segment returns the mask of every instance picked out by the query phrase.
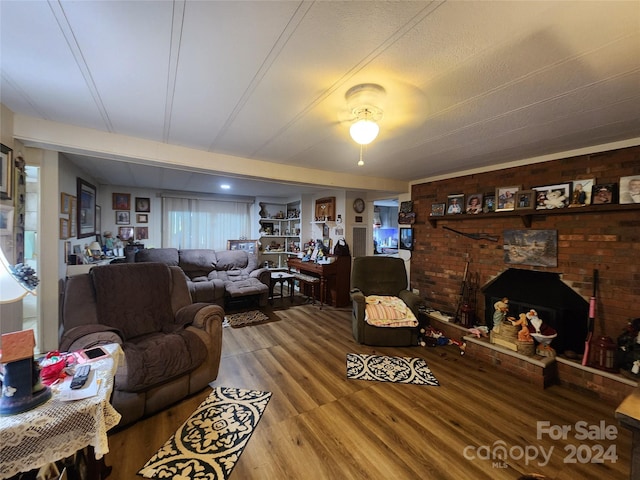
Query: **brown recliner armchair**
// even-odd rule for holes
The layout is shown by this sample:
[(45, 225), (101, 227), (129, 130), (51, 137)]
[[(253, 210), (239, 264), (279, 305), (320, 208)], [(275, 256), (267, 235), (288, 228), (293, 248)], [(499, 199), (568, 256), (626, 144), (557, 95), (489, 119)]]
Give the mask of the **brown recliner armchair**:
[(223, 310), (220, 306), (202, 303), (192, 304), (184, 274), (179, 267), (172, 267), (159, 263), (127, 263), (93, 267), (89, 273), (68, 278), (65, 285), (60, 343), (60, 351), (72, 351), (106, 343), (120, 343), (124, 353), (124, 360), (116, 371), (112, 405), (122, 416), (120, 426), (126, 425), (142, 417), (156, 412), (204, 388), (217, 377), (221, 353)]
[(373, 295), (395, 296), (401, 299), (418, 318), (418, 309), (424, 302), (419, 296), (408, 290), (408, 281), (404, 261), (400, 258), (390, 257), (367, 256), (354, 258), (351, 279), (352, 319), (352, 329), (354, 338), (358, 343), (373, 346), (412, 346), (418, 344), (418, 327), (379, 327), (368, 324), (365, 319), (366, 296)]

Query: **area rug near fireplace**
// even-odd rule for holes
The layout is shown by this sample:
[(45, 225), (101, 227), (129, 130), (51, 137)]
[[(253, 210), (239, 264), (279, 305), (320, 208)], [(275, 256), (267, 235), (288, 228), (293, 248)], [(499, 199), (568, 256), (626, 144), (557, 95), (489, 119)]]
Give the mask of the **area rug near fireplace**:
[(226, 314), (224, 322), (222, 326), (241, 327), (248, 325), (256, 324), (265, 322), (270, 320), (270, 316), (258, 310), (251, 310), (253, 311), (242, 312), (231, 314)]
[(414, 384), (433, 386), (439, 386), (439, 383), (423, 359), (419, 358), (386, 356), (379, 355), (351, 354), (347, 354), (347, 378), (357, 380), (363, 380), (387, 382)]
[(144, 466), (138, 473), (141, 477), (162, 479), (175, 478), (205, 478), (213, 480), (224, 480), (228, 478), (267, 406), (271, 396), (270, 392), (221, 387), (215, 387), (213, 392), (207, 398), (175, 433)]

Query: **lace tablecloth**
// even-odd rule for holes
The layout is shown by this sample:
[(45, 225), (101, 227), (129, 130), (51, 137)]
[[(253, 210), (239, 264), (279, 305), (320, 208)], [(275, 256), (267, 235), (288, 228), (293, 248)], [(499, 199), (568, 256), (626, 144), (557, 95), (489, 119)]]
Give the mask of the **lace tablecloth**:
[(102, 360), (91, 362), (92, 367), (101, 383), (97, 395), (86, 399), (70, 401), (61, 401), (56, 391), (56, 386), (52, 387), (53, 394), (51, 399), (34, 409), (18, 414), (7, 416), (0, 416), (0, 479), (8, 478), (22, 471), (28, 471), (70, 456), (88, 446), (93, 446), (97, 460), (109, 452), (107, 432), (120, 421), (121, 416), (109, 403), (114, 381), (114, 375), (123, 353), (119, 345), (112, 344), (104, 346), (112, 356)]

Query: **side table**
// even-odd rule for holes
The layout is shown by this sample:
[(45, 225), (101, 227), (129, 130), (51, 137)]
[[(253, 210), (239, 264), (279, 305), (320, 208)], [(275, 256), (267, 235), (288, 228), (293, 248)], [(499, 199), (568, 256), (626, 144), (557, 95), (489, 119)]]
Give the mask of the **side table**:
[(274, 288), (276, 284), (280, 283), (280, 298), (282, 301), (283, 297), (284, 284), (287, 283), (288, 287), (288, 291), (290, 300), (293, 301), (294, 295), (294, 275), (286, 272), (271, 272), (270, 288), (269, 295), (270, 303), (273, 304), (274, 294)]
[(93, 450), (97, 461), (109, 452), (107, 431), (119, 423), (121, 416), (112, 406), (109, 401), (114, 385), (114, 375), (123, 355), (122, 349), (116, 343), (102, 346), (111, 354), (107, 358), (91, 362), (92, 369), (100, 382), (97, 395), (80, 400), (64, 401), (60, 399), (59, 390), (60, 385), (52, 386), (53, 397), (43, 404), (31, 410), (18, 414), (0, 417), (0, 479), (6, 479), (20, 472), (29, 471), (71, 456), (76, 452), (90, 446)]

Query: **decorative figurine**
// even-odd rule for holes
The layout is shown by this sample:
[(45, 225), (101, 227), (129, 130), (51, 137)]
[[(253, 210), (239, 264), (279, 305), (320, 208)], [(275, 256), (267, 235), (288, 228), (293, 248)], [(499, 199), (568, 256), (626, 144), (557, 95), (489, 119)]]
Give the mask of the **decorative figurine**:
[(493, 317), (493, 326), (492, 330), (499, 333), (500, 326), (505, 320), (507, 315), (508, 309), (508, 303), (509, 301), (507, 297), (503, 297), (502, 299), (494, 304), (495, 311)]
[(513, 326), (522, 326), (518, 333), (518, 340), (522, 342), (533, 342), (528, 325), (528, 321), (525, 313), (521, 313), (518, 320), (513, 319), (509, 318), (509, 320)]
[(539, 344), (535, 351), (538, 355), (550, 357), (555, 357), (556, 354), (554, 349), (550, 345), (553, 339), (557, 337), (557, 333), (555, 329), (544, 323), (538, 316), (535, 310), (532, 309), (525, 315), (532, 328), (530, 334)]

